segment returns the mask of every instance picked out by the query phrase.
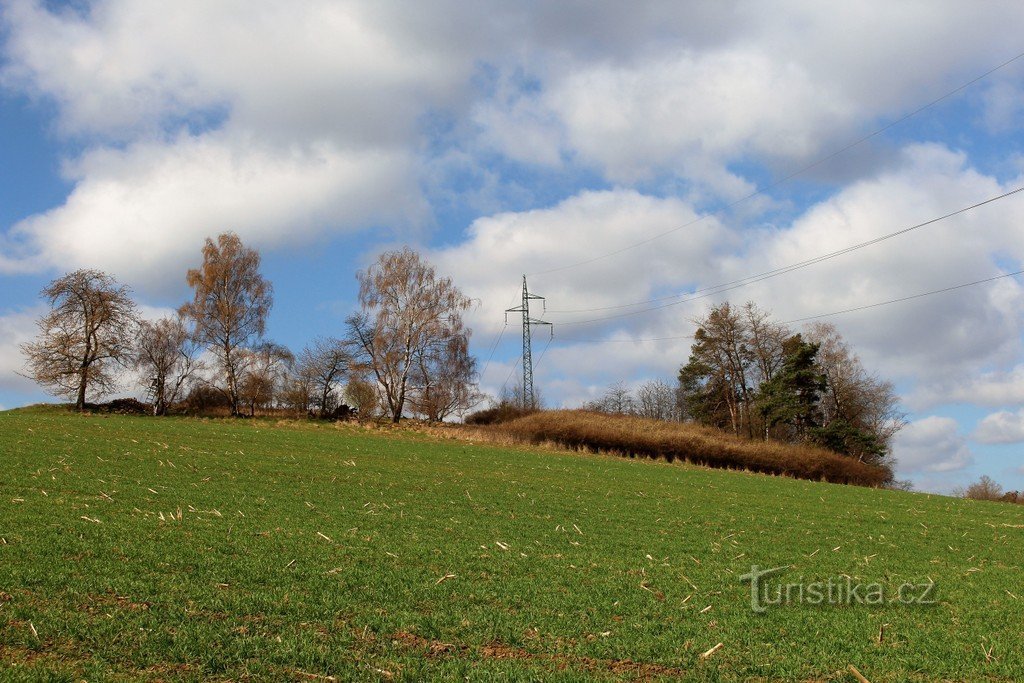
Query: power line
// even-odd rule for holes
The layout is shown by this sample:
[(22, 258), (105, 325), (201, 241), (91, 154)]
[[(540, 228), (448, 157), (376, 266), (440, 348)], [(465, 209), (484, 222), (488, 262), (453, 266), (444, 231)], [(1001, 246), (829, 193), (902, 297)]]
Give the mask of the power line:
[(482, 377), (486, 371), (492, 359), (505, 330), (508, 324), (506, 320), (505, 325), (500, 330), (490, 348), (489, 353), (483, 368), (480, 372), (480, 377)]
[(553, 334), (547, 341), (542, 351), (542, 352), (537, 361), (534, 365), (535, 370), (541, 363), (547, 351), (551, 344), (554, 339)]
[[(479, 376), (482, 378), (488, 367), (494, 355), (506, 328), (508, 324), (507, 319), (506, 320), (504, 326), (498, 333), (493, 343), (491, 344), (489, 353), (482, 370), (480, 371)], [(509, 303), (509, 307), (515, 302), (515, 296), (513, 296)]]
[[(950, 292), (1024, 274), (1024, 270), (1016, 271), (973, 281), (911, 295), (835, 311), (803, 317), (786, 321), (780, 324), (787, 325), (797, 323), (890, 305)], [(595, 344), (614, 343), (633, 343), (690, 339), (694, 338), (693, 334), (689, 335), (670, 336), (654, 338), (624, 339), (559, 339), (559, 343), (591, 343)]]
[(917, 294), (889, 300), (828, 313), (805, 317), (784, 322), (783, 324), (789, 324), (811, 320), (884, 306), (953, 291), (1002, 279), (1024, 274), (1024, 269), (983, 279)]
[(501, 392), (503, 392), (507, 386), (520, 362), (521, 358), (517, 357), (517, 358), (510, 371), (506, 379), (502, 385)]
[(619, 249), (597, 256), (563, 266), (535, 272), (529, 275), (544, 275), (585, 265), (617, 255), (652, 242), (701, 222), (717, 213), (721, 213), (753, 198), (761, 195), (881, 134), (960, 92), (1020, 59), (1024, 56), (1022, 52), (967, 82), (874, 131), (836, 150), (766, 186), (758, 189), (728, 204), (717, 212), (705, 214), (689, 222)]
[[(840, 249), (784, 266), (727, 282), (702, 288), (694, 291), (687, 298), (634, 311), (582, 320), (558, 322), (561, 325), (579, 325), (639, 315), (649, 312), (687, 303), (776, 277), (870, 246), (959, 215), (1024, 191), (1024, 185), (1015, 189), (935, 218)], [(664, 297), (625, 306), (653, 303), (670, 297)]]

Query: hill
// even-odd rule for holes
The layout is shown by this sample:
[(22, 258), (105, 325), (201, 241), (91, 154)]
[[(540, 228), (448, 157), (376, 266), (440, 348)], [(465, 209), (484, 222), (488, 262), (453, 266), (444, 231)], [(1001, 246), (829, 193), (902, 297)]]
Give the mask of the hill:
[[(315, 680), (501, 677), (563, 680), (672, 677), (690, 680), (853, 680), (846, 668), (852, 663), (871, 680), (1015, 680), (1024, 654), (1020, 633), (1024, 593), (1021, 581), (1024, 510), (1014, 506), (699, 468), (691, 465), (448, 441), (409, 431), (290, 422), (163, 419), (115, 415), (81, 416), (45, 408), (0, 414), (0, 678), (32, 680)], [(809, 604), (807, 597), (753, 611), (750, 584), (739, 579), (753, 567), (787, 567), (775, 580), (781, 583), (840, 581), (876, 585), (891, 599), (903, 584), (928, 585), (935, 604)]]

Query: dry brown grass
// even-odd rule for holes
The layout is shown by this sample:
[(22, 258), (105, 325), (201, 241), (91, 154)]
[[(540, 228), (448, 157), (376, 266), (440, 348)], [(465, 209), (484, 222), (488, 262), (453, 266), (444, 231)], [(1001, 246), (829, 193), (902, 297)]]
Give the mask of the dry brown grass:
[(664, 459), (670, 462), (677, 459), (710, 467), (747, 470), (760, 473), (790, 476), (798, 478), (867, 486), (883, 486), (891, 481), (892, 473), (888, 468), (873, 466), (817, 447), (750, 440), (733, 436), (716, 429), (692, 424), (672, 423), (636, 417), (606, 414), (577, 410), (543, 411), (511, 421), (473, 430), (478, 433), (534, 445), (550, 443), (573, 449), (612, 453), (632, 457), (646, 457)]

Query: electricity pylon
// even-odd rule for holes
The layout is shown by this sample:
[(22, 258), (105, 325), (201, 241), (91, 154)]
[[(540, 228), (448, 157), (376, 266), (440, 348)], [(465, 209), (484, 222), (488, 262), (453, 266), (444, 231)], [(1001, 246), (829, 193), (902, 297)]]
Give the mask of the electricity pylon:
[(505, 319), (507, 324), (509, 313), (521, 313), (523, 329), (522, 333), (523, 343), (522, 355), (523, 377), (523, 407), (532, 408), (536, 407), (533, 382), (533, 374), (531, 344), (531, 326), (538, 325), (549, 326), (553, 337), (553, 327), (552, 323), (530, 317), (529, 304), (530, 300), (540, 300), (545, 311), (544, 297), (529, 293), (527, 285), (526, 274), (523, 278), (522, 302), (519, 307), (512, 308), (505, 310)]

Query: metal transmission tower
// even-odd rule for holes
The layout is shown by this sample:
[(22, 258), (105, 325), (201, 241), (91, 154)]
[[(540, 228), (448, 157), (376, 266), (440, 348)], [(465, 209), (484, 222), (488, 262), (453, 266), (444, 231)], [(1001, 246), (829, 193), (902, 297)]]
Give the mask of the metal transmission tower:
[(524, 407), (535, 408), (535, 397), (533, 383), (533, 373), (531, 347), (531, 326), (538, 325), (544, 325), (549, 326), (553, 338), (553, 324), (548, 322), (530, 317), (529, 304), (530, 300), (540, 300), (545, 309), (544, 297), (530, 293), (527, 286), (526, 274), (523, 278), (522, 302), (519, 307), (512, 308), (505, 310), (505, 319), (507, 324), (509, 313), (521, 313), (523, 328), (522, 334), (523, 342), (522, 358), (523, 374), (523, 399)]

